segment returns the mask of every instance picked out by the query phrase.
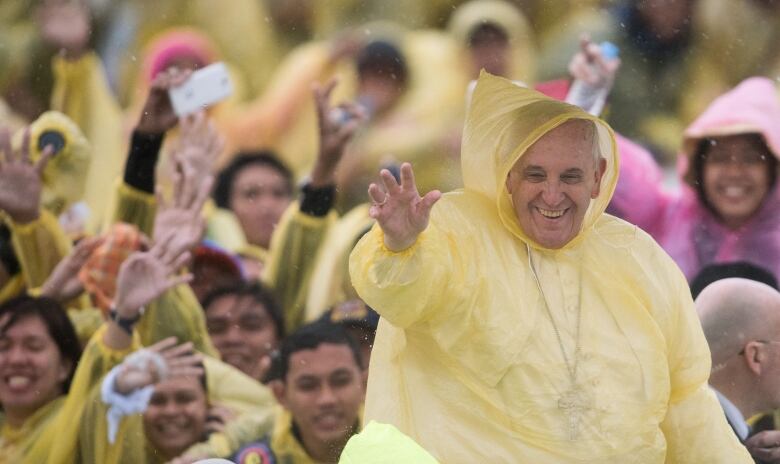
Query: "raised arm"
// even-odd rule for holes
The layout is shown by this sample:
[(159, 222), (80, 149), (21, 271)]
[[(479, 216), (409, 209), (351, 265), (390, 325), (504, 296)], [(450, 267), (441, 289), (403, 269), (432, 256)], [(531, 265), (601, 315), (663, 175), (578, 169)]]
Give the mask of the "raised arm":
[(123, 176), (123, 181), (119, 187), (117, 203), (111, 217), (113, 222), (124, 222), (137, 225), (146, 235), (151, 235), (155, 213), (155, 173), (160, 151), (166, 132), (176, 126), (179, 121), (173, 110), (168, 94), (168, 89), (181, 84), (189, 78), (190, 72), (179, 72), (175, 68), (156, 76), (151, 86), (139, 120), (133, 130)]
[(53, 155), (53, 147), (49, 146), (45, 147), (40, 158), (33, 161), (30, 156), (30, 130), (25, 130), (19, 150), (12, 149), (10, 133), (3, 128), (0, 132), (0, 212), (11, 229), (13, 248), (20, 265), (25, 284), (29, 288), (34, 288), (42, 285), (60, 260), (70, 249), (70, 244), (53, 215), (41, 208), (42, 174), (48, 162)]
[[(429, 225), (433, 206), (441, 197), (441, 193), (435, 190), (421, 197), (416, 188), (411, 166), (406, 163), (401, 167), (401, 184), (397, 182), (388, 170), (382, 170), (381, 175), (383, 190), (378, 184), (370, 184), (369, 193), (373, 203), (368, 214), (377, 221), (377, 225), (359, 241), (352, 252), (349, 265), (352, 284), (361, 298), (392, 324), (404, 328), (433, 316), (446, 306), (448, 298), (457, 298), (458, 289), (453, 287), (454, 282), (463, 283), (462, 276), (463, 265), (459, 257), (461, 253), (453, 244), (456, 240), (449, 231), (439, 228), (436, 221)], [(459, 215), (447, 201), (439, 219), (449, 220), (452, 215)]]
[[(154, 243), (165, 241), (167, 237), (173, 237), (170, 247), (181, 252), (189, 252), (201, 239), (205, 228), (202, 211), (209, 194), (212, 182), (211, 169), (217, 154), (221, 148), (221, 142), (210, 122), (200, 114), (181, 121), (181, 134), (171, 156), (173, 179), (173, 194), (171, 200), (166, 200), (158, 189), (157, 199), (158, 207), (154, 222)], [(138, 328), (143, 344), (150, 344), (174, 335), (181, 341), (191, 341), (199, 351), (210, 355), (217, 356), (206, 330), (204, 313), (189, 285), (179, 285), (166, 292), (150, 306)]]
[(182, 267), (190, 258), (189, 251), (172, 247), (175, 238), (172, 234), (156, 242), (149, 251), (134, 253), (122, 263), (117, 278), (117, 287), (111, 316), (103, 340), (107, 347), (116, 350), (126, 349), (132, 345), (133, 326), (140, 320), (144, 307), (162, 295), (168, 290), (176, 286), (191, 281), (192, 274), (176, 275), (176, 271)]
[(347, 144), (364, 118), (364, 114), (356, 104), (347, 103), (334, 107), (328, 102), (336, 83), (335, 79), (324, 87), (316, 86), (313, 91), (316, 104), (319, 126), (319, 151), (316, 163), (309, 182), (303, 187), (301, 201), (290, 206), (283, 216), (273, 238), (268, 262), (264, 270), (263, 280), (274, 290), (285, 314), (285, 326), (289, 333), (304, 322), (304, 309), (311, 275), (317, 262), (315, 257), (334, 219), (331, 213), (336, 193), (334, 176)]

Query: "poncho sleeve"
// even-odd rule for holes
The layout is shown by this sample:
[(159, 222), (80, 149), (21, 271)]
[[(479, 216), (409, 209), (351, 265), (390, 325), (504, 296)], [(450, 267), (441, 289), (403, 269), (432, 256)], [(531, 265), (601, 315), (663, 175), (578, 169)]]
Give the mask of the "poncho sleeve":
[(103, 343), (103, 338), (105, 331), (105, 325), (93, 335), (85, 348), (76, 371), (64, 405), (56, 418), (42, 436), (40, 446), (36, 446), (33, 452), (28, 455), (25, 462), (35, 463), (62, 464), (75, 462), (75, 456), (77, 452), (79, 429), (88, 429), (91, 433), (107, 435), (106, 429), (89, 428), (95, 425), (82, 420), (84, 410), (88, 407), (90, 396), (105, 374), (122, 361), (124, 357), (139, 347), (138, 339), (134, 339), (132, 345), (126, 350), (112, 350)]
[(286, 332), (291, 333), (305, 322), (305, 306), (309, 285), (316, 261), (317, 252), (335, 218), (335, 213), (331, 212), (325, 216), (319, 217), (300, 212), (300, 205), (296, 202), (289, 206), (275, 231), (270, 250), (270, 256), (264, 271), (263, 281), (274, 290), (283, 311)]
[[(175, 336), (180, 343), (191, 341), (195, 345), (195, 349), (210, 356), (220, 357), (208, 335), (202, 308), (188, 285), (181, 285), (169, 290), (149, 305), (138, 327), (142, 343), (147, 346), (170, 336)], [(153, 195), (122, 183), (118, 189), (118, 197), (113, 220), (137, 225), (144, 234), (152, 235), (156, 210), (156, 201)]]
[(179, 343), (192, 342), (196, 350), (207, 355), (218, 358), (219, 354), (213, 345), (207, 331), (204, 313), (200, 304), (188, 284), (182, 284), (167, 291), (148, 306), (137, 328), (144, 346), (148, 346), (171, 336), (176, 337)]
[(7, 221), (11, 230), (13, 248), (20, 265), (22, 274), (27, 288), (34, 288), (42, 286), (58, 263), (71, 250), (71, 244), (54, 216), (46, 210), (42, 210), (38, 219), (26, 224), (17, 224), (10, 220)]
[(122, 131), (122, 112), (110, 89), (100, 60), (96, 54), (88, 53), (76, 60), (67, 60), (61, 57), (55, 57), (53, 63), (54, 84), (51, 101), (51, 108), (67, 115), (79, 126), (92, 146), (93, 153), (86, 179), (84, 198), (91, 209), (90, 228), (96, 230), (102, 222), (111, 198), (107, 193), (111, 191), (112, 184), (121, 174), (124, 159)]
[(135, 188), (123, 182), (116, 188), (116, 201), (111, 215), (112, 223), (119, 222), (123, 222), (136, 225), (140, 231), (149, 236), (152, 234), (156, 212), (156, 201), (154, 195)]
[(667, 442), (667, 463), (753, 463), (746, 449), (742, 446), (726, 421), (725, 416), (715, 396), (707, 386), (711, 365), (711, 356), (684, 277), (669, 257), (664, 254), (659, 259), (659, 275), (667, 275), (671, 281), (669, 287), (672, 291), (672, 305), (668, 320), (661, 325), (666, 337), (670, 376), (670, 396), (667, 414), (661, 426)]
[(433, 216), (430, 224), (410, 248), (396, 253), (387, 249), (384, 244), (384, 234), (377, 224), (357, 244), (350, 257), (350, 274), (354, 288), (365, 302), (396, 327), (405, 328), (435, 318), (448, 299), (459, 293), (456, 288), (463, 283), (463, 263), (459, 256), (456, 240), (437, 226)]

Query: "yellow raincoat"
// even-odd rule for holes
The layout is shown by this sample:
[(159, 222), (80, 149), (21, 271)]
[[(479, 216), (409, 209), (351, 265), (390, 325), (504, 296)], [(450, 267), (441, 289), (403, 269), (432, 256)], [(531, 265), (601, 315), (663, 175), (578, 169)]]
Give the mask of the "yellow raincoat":
[[(506, 33), (509, 43), (509, 58), (510, 62), (509, 75), (503, 77), (520, 80), (528, 84), (534, 83), (535, 75), (536, 50), (534, 34), (531, 24), (521, 10), (510, 3), (500, 0), (473, 0), (462, 5), (453, 13), (448, 25), (448, 30), (460, 45), (464, 61), (463, 66), (467, 73), (469, 68), (466, 58), (468, 53), (468, 43), (471, 35), (478, 26), (485, 24), (496, 25)], [(468, 78), (464, 85), (464, 90), (468, 80), (475, 76), (464, 76)]]
[(83, 185), (83, 197), (90, 209), (89, 223), (88, 228), (90, 232), (97, 232), (105, 220), (114, 181), (121, 176), (126, 156), (126, 145), (122, 127), (123, 119), (122, 111), (112, 94), (104, 73), (100, 59), (93, 53), (88, 53), (75, 60), (68, 60), (60, 56), (53, 58), (52, 67), (55, 78), (51, 101), (52, 108), (65, 114), (82, 130), (92, 146), (94, 155), (89, 165), (85, 166), (81, 172)]
[(46, 210), (42, 208), (39, 218), (26, 224), (17, 224), (4, 214), (0, 213), (0, 220), (4, 221), (11, 230), (13, 251), (20, 264), (21, 272), (6, 283), (0, 291), (0, 303), (21, 294), (25, 289), (38, 287), (42, 286), (59, 261), (70, 252), (71, 245), (54, 216)]
[[(386, 249), (378, 226), (362, 239), (351, 256), (350, 270), (353, 284), (362, 298), (382, 315), (370, 366), (365, 418), (393, 424), (442, 462), (627, 463), (752, 463), (728, 425), (714, 395), (706, 388), (711, 358), (683, 274), (661, 248), (643, 230), (603, 213), (617, 184), (618, 161), (613, 133), (605, 123), (576, 108), (515, 86), (503, 79), (483, 74), (478, 81), (464, 130), (462, 162), (465, 189), (445, 195), (433, 209), (430, 224), (412, 247), (397, 254)], [(600, 196), (591, 202), (579, 234), (561, 249), (545, 249), (528, 237), (520, 227), (504, 183), (509, 171), (530, 145), (556, 126), (576, 117), (596, 122), (601, 153), (608, 159)], [(574, 356), (576, 382), (586, 400), (579, 412), (579, 431), (571, 440), (569, 416), (565, 413), (563, 397), (573, 384), (561, 349), (573, 355), (578, 324), (580, 349)], [(560, 344), (528, 262), (531, 253), (546, 300), (561, 337)]]
[(70, 463), (74, 462), (75, 444), (81, 424), (81, 412), (92, 388), (97, 385), (104, 375), (134, 349), (138, 347), (137, 341), (127, 350), (118, 351), (109, 348), (103, 343), (104, 329), (97, 331), (83, 352), (68, 394), (60, 397), (43, 406), (19, 428), (14, 428), (0, 420), (0, 463), (49, 464)]

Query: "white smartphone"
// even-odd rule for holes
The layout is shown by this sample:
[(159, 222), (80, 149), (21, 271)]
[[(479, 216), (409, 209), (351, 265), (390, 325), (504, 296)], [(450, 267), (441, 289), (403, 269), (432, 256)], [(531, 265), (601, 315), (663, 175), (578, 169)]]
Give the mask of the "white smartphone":
[(179, 117), (187, 115), (206, 108), (229, 97), (233, 91), (232, 83), (229, 77), (225, 63), (217, 62), (193, 72), (189, 79), (180, 86), (169, 89), (169, 94), (174, 111)]

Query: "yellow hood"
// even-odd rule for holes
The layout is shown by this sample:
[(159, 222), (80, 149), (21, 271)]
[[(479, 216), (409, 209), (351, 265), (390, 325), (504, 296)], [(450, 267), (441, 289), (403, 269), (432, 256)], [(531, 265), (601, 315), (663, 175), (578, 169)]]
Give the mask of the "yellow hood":
[(604, 213), (616, 187), (618, 175), (618, 155), (613, 131), (604, 121), (587, 113), (578, 107), (555, 100), (535, 91), (517, 86), (508, 80), (481, 72), (467, 115), (463, 134), (461, 160), (465, 190), (479, 193), (496, 203), (502, 223), (516, 236), (535, 248), (543, 248), (526, 235), (518, 223), (505, 182), (510, 169), (541, 136), (570, 119), (586, 119), (596, 123), (599, 148), (603, 157), (607, 160), (607, 168), (603, 177), (599, 196), (592, 201), (585, 216), (580, 234), (563, 248), (569, 247), (580, 240), (583, 231), (592, 228), (600, 216)]
[(533, 29), (530, 22), (516, 6), (503, 0), (474, 0), (461, 5), (453, 14), (448, 25), (448, 29), (462, 47), (468, 46), (469, 37), (475, 28), (483, 24), (491, 24), (496, 26), (507, 34), (511, 49), (510, 53), (512, 62), (509, 71), (511, 79), (520, 79), (528, 84), (534, 80), (536, 64), (536, 48)]
[[(42, 206), (56, 215), (60, 215), (71, 205), (81, 200), (84, 192), (87, 173), (91, 160), (91, 146), (78, 126), (68, 116), (56, 111), (49, 111), (44, 113), (30, 125), (30, 159), (34, 163), (39, 159), (47, 141), (55, 140), (57, 144), (61, 144), (61, 149), (51, 158), (43, 172), (43, 178)], [(20, 129), (14, 136), (14, 143), (17, 148), (21, 146), (24, 130)]]

